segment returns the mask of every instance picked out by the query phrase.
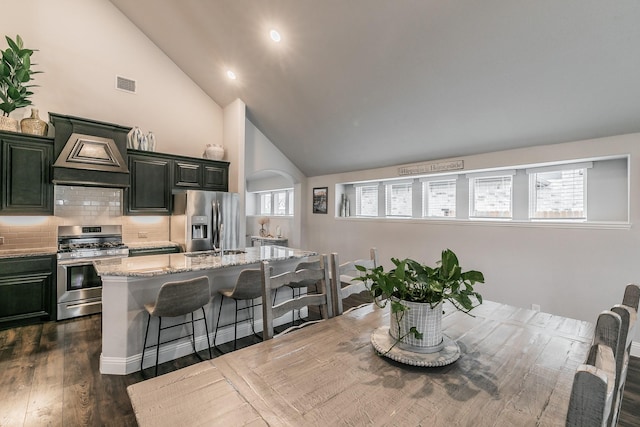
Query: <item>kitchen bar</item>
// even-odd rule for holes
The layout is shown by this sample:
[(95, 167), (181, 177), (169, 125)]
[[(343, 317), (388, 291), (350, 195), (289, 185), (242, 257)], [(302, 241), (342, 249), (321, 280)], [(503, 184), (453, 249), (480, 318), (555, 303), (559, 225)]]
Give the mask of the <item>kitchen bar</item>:
[[(232, 287), (241, 270), (249, 268), (259, 268), (260, 261), (270, 261), (276, 272), (292, 269), (299, 262), (317, 253), (309, 251), (279, 246), (261, 246), (248, 248), (219, 256), (212, 253), (184, 253), (98, 260), (93, 263), (103, 283), (102, 342), (102, 352), (100, 360), (100, 373), (123, 375), (139, 370), (147, 317), (144, 304), (154, 302), (160, 288), (164, 282), (190, 279), (205, 275), (209, 278), (212, 301), (205, 307), (210, 336), (212, 340), (215, 316), (219, 309), (219, 299), (215, 297), (217, 289)], [(192, 352), (191, 343), (186, 339), (163, 345), (160, 350), (160, 363), (184, 356)], [(199, 332), (202, 328), (196, 328), (196, 349), (201, 350), (206, 348), (206, 335)], [(232, 328), (219, 330), (217, 343), (229, 341), (233, 338)], [(246, 322), (239, 329), (239, 336), (249, 336), (251, 328)], [(220, 323), (226, 324), (233, 313), (225, 309)], [(151, 327), (152, 331), (158, 328), (154, 318)], [(181, 319), (166, 319), (179, 324)], [(146, 357), (153, 357), (152, 351)], [(176, 336), (181, 331), (175, 331)]]

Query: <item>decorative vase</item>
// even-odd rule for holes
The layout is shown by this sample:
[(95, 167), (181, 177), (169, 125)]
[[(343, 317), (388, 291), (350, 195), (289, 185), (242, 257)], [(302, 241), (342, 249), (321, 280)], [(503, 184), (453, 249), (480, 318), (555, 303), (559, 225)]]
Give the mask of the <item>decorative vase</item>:
[[(440, 351), (444, 346), (441, 324), (442, 318), (442, 301), (432, 308), (430, 303), (419, 303), (406, 301), (402, 300), (401, 303), (410, 309), (394, 314), (390, 315), (390, 325), (389, 334), (396, 340), (400, 339), (397, 345), (400, 348), (409, 351), (420, 353), (434, 353)], [(410, 327), (414, 327), (423, 335), (422, 339), (416, 339), (413, 334), (409, 333)]]
[(20, 125), (22, 133), (23, 133), (41, 136), (45, 136), (48, 131), (48, 124), (44, 121), (39, 118), (39, 110), (35, 108), (31, 108), (31, 116), (20, 121)]
[(128, 133), (127, 138), (127, 148), (132, 149), (139, 149), (139, 142), (140, 138), (142, 135), (142, 131), (136, 126)]
[(18, 120), (12, 118), (7, 116), (0, 115), (0, 130), (15, 132), (19, 132), (19, 124)]
[(152, 152), (155, 151), (156, 147), (156, 142), (155, 135), (150, 131), (149, 131), (146, 137), (147, 143), (147, 150)]
[(138, 139), (138, 149), (140, 150), (147, 151), (148, 149), (148, 145), (147, 136), (141, 133)]
[(225, 150), (221, 145), (213, 144), (207, 144), (205, 150), (203, 154), (203, 158), (214, 160), (223, 160)]

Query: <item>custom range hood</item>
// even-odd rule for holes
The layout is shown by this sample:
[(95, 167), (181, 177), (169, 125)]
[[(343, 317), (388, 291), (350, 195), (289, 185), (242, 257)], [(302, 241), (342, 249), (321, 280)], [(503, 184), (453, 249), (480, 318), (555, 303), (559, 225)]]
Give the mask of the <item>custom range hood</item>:
[(71, 185), (124, 188), (129, 186), (129, 171), (127, 165), (127, 156), (126, 143), (127, 135), (131, 128), (87, 119), (50, 113), (50, 119), (55, 129), (53, 178), (52, 182), (57, 185)]

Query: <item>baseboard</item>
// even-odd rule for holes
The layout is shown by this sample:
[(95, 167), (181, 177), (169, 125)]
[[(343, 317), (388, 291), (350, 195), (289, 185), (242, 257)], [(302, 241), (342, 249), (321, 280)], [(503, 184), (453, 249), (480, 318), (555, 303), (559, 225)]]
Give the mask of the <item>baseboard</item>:
[(632, 343), (630, 352), (631, 356), (638, 357), (640, 357), (640, 342), (633, 341)]
[[(127, 357), (128, 358), (106, 357), (100, 356), (100, 370), (101, 374), (121, 375), (126, 375), (140, 370), (141, 353)], [(158, 358), (160, 363), (162, 363), (182, 357), (193, 353), (192, 345), (188, 336), (182, 340), (167, 344), (161, 346)], [(234, 328), (231, 324), (218, 330), (217, 335), (216, 344), (220, 344), (233, 341), (234, 337)], [(238, 324), (238, 336), (239, 338), (251, 335), (253, 331), (249, 322), (243, 322)], [(155, 349), (145, 352), (145, 358), (144, 365), (145, 369), (155, 365)], [(198, 351), (206, 351), (207, 345), (206, 335), (202, 334), (196, 338), (195, 346)], [(291, 322), (291, 314), (289, 313), (273, 322), (275, 326), (279, 326)], [(261, 319), (256, 319), (254, 326), (257, 333), (260, 334), (262, 330), (262, 324)], [(212, 346), (214, 346), (213, 337), (213, 332), (209, 331), (209, 339)], [(301, 317), (306, 317), (308, 313), (306, 307), (300, 313)]]

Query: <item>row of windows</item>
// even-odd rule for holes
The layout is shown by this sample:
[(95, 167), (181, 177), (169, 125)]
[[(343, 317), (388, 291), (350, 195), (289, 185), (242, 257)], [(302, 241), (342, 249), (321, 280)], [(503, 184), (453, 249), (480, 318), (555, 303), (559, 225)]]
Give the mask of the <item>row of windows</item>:
[(274, 216), (294, 216), (294, 193), (293, 189), (282, 189), (271, 191), (254, 193), (257, 200), (257, 215)]
[[(587, 167), (580, 167), (573, 169), (562, 169), (529, 173), (529, 218), (534, 219), (586, 219), (586, 181)], [(513, 217), (513, 173), (503, 173), (497, 172), (493, 175), (469, 176), (469, 218), (498, 218), (507, 219)], [(379, 216), (379, 185), (384, 185), (384, 196), (385, 216), (390, 217), (414, 217), (413, 189), (414, 182), (394, 182), (355, 185), (356, 207), (356, 216), (375, 217)], [(438, 180), (421, 181), (422, 207), (421, 216), (430, 218), (447, 217), (456, 217), (457, 208), (456, 203), (457, 176)]]

